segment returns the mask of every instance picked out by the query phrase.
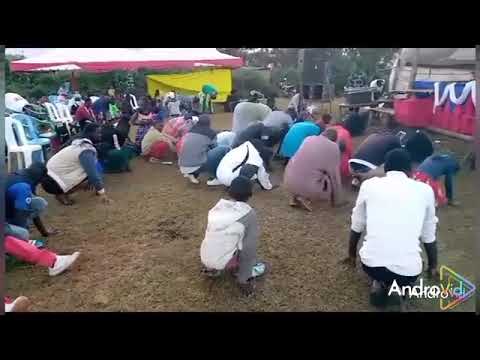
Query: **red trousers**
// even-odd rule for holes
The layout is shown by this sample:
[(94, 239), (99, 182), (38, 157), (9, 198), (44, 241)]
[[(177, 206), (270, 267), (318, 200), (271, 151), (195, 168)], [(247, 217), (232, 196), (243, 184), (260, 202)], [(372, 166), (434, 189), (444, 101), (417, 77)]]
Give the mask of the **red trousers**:
[(52, 267), (55, 263), (57, 255), (50, 251), (43, 249), (39, 249), (35, 246), (25, 241), (16, 238), (11, 236), (6, 236), (4, 243), (6, 253), (18, 259), (29, 263), (46, 267)]
[(162, 141), (156, 141), (152, 146), (148, 155), (157, 159), (162, 159), (168, 154), (169, 150), (169, 146), (166, 142)]

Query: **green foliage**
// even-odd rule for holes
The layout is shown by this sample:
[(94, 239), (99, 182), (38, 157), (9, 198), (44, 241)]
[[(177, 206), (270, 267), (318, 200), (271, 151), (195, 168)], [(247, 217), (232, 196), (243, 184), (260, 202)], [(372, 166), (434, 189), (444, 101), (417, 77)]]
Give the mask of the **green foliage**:
[(271, 84), (260, 71), (244, 69), (239, 69), (233, 72), (233, 86), (238, 92), (240, 97), (247, 98), (250, 90), (256, 90), (261, 92), (267, 97), (276, 97), (278, 92), (276, 87)]

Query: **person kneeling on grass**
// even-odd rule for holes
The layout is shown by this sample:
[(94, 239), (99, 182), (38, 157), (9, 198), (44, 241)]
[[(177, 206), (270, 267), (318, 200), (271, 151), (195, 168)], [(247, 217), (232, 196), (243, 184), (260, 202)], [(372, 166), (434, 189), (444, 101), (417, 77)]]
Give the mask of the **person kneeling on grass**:
[[(435, 154), (430, 156), (426, 159), (418, 166), (414, 175), (414, 179), (428, 184), (434, 192), (437, 206), (442, 206), (446, 204), (454, 207), (459, 204), (453, 200), (453, 178), (460, 169), (460, 166), (458, 162), (452, 155), (446, 154)], [(444, 182), (445, 186), (445, 193), (440, 182), (441, 176), (445, 176)]]
[(56, 199), (61, 203), (65, 205), (72, 205), (73, 201), (68, 196), (83, 187), (88, 183), (95, 188), (96, 192), (104, 203), (108, 203), (111, 201), (106, 197), (102, 176), (97, 165), (98, 161), (97, 155), (97, 151), (93, 144), (99, 139), (100, 134), (98, 125), (94, 124), (89, 124), (84, 128), (83, 137), (72, 141), (72, 144), (64, 148), (55, 154), (47, 163), (48, 174), (42, 181), (42, 187), (47, 193), (55, 195)]
[(182, 147), (180, 152), (178, 155), (178, 162), (181, 173), (193, 183), (198, 185), (199, 181), (198, 178), (201, 173), (206, 171), (205, 166), (207, 159), (207, 154), (209, 150), (215, 147), (216, 143), (216, 133), (210, 126), (211, 119), (209, 115), (204, 114), (199, 116), (198, 121), (185, 136), (182, 142)]
[(248, 178), (240, 176), (233, 180), (229, 189), (230, 200), (221, 199), (208, 213), (208, 223), (204, 239), (201, 245), (200, 253), (201, 261), (204, 267), (204, 273), (210, 276), (219, 276), (223, 270), (233, 272), (243, 293), (248, 296), (253, 294), (255, 287), (255, 279), (265, 274), (266, 270), (266, 263), (257, 262), (257, 245), (259, 234), (259, 227), (256, 212), (247, 202), (252, 195), (252, 184)]
[(143, 139), (141, 145), (142, 151), (142, 155), (151, 162), (155, 163), (167, 157), (169, 153), (176, 154), (176, 146), (177, 140), (173, 137), (163, 132), (162, 133), (164, 122), (163, 120), (156, 120)]
[(292, 195), (290, 206), (300, 206), (308, 211), (312, 211), (311, 200), (329, 200), (332, 206), (344, 204), (343, 192), (340, 174), (341, 155), (339, 147), (337, 143), (337, 133), (335, 129), (327, 129), (320, 135), (307, 137), (299, 149), (288, 163), (285, 170), (284, 179), (285, 187)]
[(47, 249), (40, 249), (36, 246), (24, 241), (11, 236), (6, 236), (4, 239), (4, 249), (5, 253), (18, 259), (19, 260), (32, 264), (42, 266), (48, 268), (49, 274), (51, 276), (59, 275), (68, 269), (73, 266), (80, 254), (78, 251), (70, 255), (59, 255)]
[[(349, 257), (342, 262), (352, 267), (355, 267), (357, 246), (362, 233), (366, 232), (364, 241), (359, 253), (363, 269), (373, 281), (370, 300), (373, 305), (382, 306), (386, 304), (387, 295), (391, 286), (395, 283), (399, 286), (412, 285), (422, 273), (421, 240), (424, 244), (428, 259), (428, 274), (432, 277), (438, 275), (437, 262), (436, 229), (438, 220), (435, 214), (435, 204), (433, 190), (427, 185), (409, 178), (411, 171), (411, 160), (408, 152), (403, 149), (396, 149), (387, 154), (385, 164), (386, 177), (374, 177), (363, 182), (360, 188), (356, 204), (352, 212)], [(405, 299), (400, 298), (400, 304), (403, 309)]]
[[(272, 190), (274, 187), (270, 181), (270, 177), (265, 168), (264, 161), (258, 149), (254, 144), (255, 140), (252, 140), (252, 142), (248, 141), (237, 147), (225, 153), (218, 164), (216, 172), (216, 178), (208, 181), (207, 185), (212, 186), (223, 185), (229, 187), (235, 178), (239, 176), (243, 176), (251, 180), (257, 180), (263, 190)], [(261, 144), (257, 144), (257, 146), (262, 146)]]
[(36, 195), (36, 191), (37, 185), (47, 176), (47, 167), (42, 163), (33, 163), (30, 167), (18, 171), (7, 176), (5, 190), (6, 188), (5, 197), (6, 221), (5, 234), (17, 237), (27, 241), (29, 237), (28, 229), (33, 223), (39, 231), (41, 235), (45, 237), (58, 234), (58, 231), (53, 229), (47, 229), (43, 223), (40, 216), (45, 210), (48, 204), (46, 200)]

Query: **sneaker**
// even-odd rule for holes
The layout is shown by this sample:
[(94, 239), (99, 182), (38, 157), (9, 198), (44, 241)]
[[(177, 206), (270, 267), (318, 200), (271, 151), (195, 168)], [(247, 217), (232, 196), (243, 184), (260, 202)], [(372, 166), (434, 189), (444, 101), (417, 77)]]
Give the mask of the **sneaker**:
[(210, 186), (218, 186), (223, 184), (216, 178), (208, 181), (207, 180), (207, 185)]
[(5, 312), (27, 312), (30, 305), (30, 301), (26, 296), (21, 296), (17, 298), (12, 302), (10, 303), (5, 303)]
[(75, 262), (80, 254), (79, 252), (76, 252), (71, 255), (61, 256), (57, 256), (56, 262), (55, 263), (53, 267), (49, 268), (49, 275), (51, 276), (55, 276), (60, 274), (71, 267)]
[(198, 179), (194, 176), (190, 174), (186, 175), (185, 177), (190, 180), (190, 182), (194, 184), (198, 184), (200, 183)]
[(267, 267), (265, 263), (260, 262), (256, 264), (255, 264), (252, 269), (252, 278), (257, 278), (264, 275), (266, 273)]
[(162, 160), (152, 157), (150, 157), (149, 160), (150, 163), (154, 163), (154, 164), (162, 162), (160, 161)]
[(220, 270), (211, 269), (203, 268), (201, 272), (206, 276), (211, 278), (215, 278), (220, 276), (222, 273), (222, 271)]
[(35, 246), (36, 248), (41, 249), (45, 248), (45, 242), (42, 240), (29, 240), (28, 243)]

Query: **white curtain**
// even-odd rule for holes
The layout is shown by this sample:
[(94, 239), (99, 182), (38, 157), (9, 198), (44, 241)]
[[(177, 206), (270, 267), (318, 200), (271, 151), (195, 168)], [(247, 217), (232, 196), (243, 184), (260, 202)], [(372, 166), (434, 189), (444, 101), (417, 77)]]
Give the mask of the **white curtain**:
[(466, 83), (461, 95), (458, 98), (455, 93), (455, 83), (450, 84), (445, 87), (443, 93), (440, 98), (440, 82), (435, 82), (434, 87), (434, 103), (433, 112), (435, 113), (437, 106), (443, 105), (448, 98), (451, 102), (457, 105), (464, 104), (468, 97), (468, 96), (472, 96), (472, 102), (476, 108), (476, 81), (474, 80)]

